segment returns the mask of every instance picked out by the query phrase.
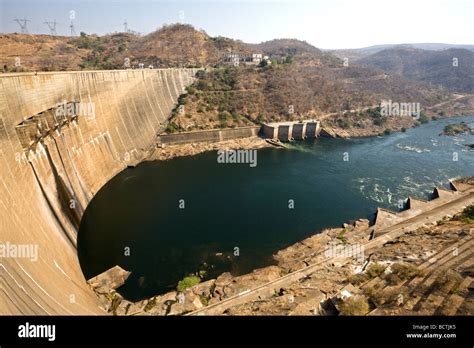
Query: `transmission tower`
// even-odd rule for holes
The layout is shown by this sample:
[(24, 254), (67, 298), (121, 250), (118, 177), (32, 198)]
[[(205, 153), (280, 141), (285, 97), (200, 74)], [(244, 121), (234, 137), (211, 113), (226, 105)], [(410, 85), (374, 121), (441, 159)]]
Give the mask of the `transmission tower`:
[(126, 20), (123, 24), (124, 26), (124, 32), (127, 33), (128, 31), (128, 24)]
[(56, 25), (58, 24), (56, 21), (55, 19), (54, 22), (47, 21), (43, 23), (47, 25), (50, 31), (51, 35), (57, 35), (56, 29)]
[(73, 21), (71, 19), (70, 30), (70, 34), (71, 32), (70, 36), (77, 36), (74, 25)]
[(31, 21), (25, 18), (27, 17), (23, 18), (25, 19), (14, 19), (14, 21), (18, 23), (20, 25), (21, 31), (21, 32), (26, 34), (28, 33), (27, 24), (27, 23)]

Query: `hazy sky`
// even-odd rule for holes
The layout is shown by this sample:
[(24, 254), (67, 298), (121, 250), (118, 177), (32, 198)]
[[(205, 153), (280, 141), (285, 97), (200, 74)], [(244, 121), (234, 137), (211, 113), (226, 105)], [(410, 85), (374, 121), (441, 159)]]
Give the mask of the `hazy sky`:
[(321, 48), (354, 48), (378, 44), (430, 42), (464, 44), (474, 44), (474, 0), (284, 0), (276, 1), (256, 0), (214, 1), (107, 0), (0, 0), (0, 32), (20, 32), (20, 26), (12, 20), (25, 17), (30, 20), (28, 27), (30, 33), (49, 33), (48, 27), (43, 22), (54, 19), (58, 22), (57, 29), (58, 34), (69, 35), (70, 11), (74, 11), (75, 17), (74, 22), (76, 33), (81, 32), (102, 34), (123, 30), (126, 20), (130, 29), (144, 33), (148, 33), (158, 28), (165, 23), (188, 23), (203, 29), (212, 36), (220, 35), (255, 43), (276, 38), (299, 38)]

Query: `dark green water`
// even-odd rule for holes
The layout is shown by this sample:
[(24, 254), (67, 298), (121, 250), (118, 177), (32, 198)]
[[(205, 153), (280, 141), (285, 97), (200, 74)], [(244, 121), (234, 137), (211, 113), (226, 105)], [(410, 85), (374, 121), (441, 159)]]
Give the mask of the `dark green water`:
[[(436, 121), (407, 131), (382, 137), (346, 140), (319, 139), (313, 142), (296, 142), (289, 151), (270, 148), (258, 150), (258, 165), (253, 169), (247, 164), (218, 164), (216, 152), (208, 152), (193, 157), (179, 158), (164, 162), (146, 162), (133, 169), (126, 169), (104, 186), (89, 205), (81, 223), (78, 241), (79, 258), (86, 278), (94, 276), (117, 264), (133, 273), (120, 292), (127, 298), (135, 300), (165, 292), (175, 288), (178, 281), (190, 273), (206, 269), (208, 278), (214, 278), (226, 270), (238, 275), (270, 264), (272, 253), (317, 232), (324, 227), (337, 226), (352, 219), (372, 218), (377, 206), (398, 210), (399, 199), (405, 200), (408, 195), (430, 198), (433, 186), (446, 184), (450, 178), (474, 175), (474, 151), (467, 149), (464, 144), (474, 144), (474, 135), (462, 135), (454, 137), (438, 136), (446, 124), (464, 121), (474, 126), (474, 116)], [(130, 247), (130, 256), (123, 255), (126, 247)], [(184, 200), (185, 208), (180, 210), (179, 200)], [(294, 210), (288, 207), (290, 199), (294, 201)], [(239, 247), (239, 256), (234, 256), (234, 247)], [(453, 161), (453, 152), (458, 153), (458, 161)], [(349, 161), (343, 161), (344, 153), (348, 153)]]

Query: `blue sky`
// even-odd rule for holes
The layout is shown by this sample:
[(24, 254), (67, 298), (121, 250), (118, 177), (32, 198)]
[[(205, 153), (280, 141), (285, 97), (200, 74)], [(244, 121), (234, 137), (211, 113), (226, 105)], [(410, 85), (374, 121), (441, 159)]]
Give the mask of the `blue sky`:
[(464, 44), (473, 44), (474, 22), (474, 0), (288, 0), (271, 1), (263, 0), (221, 0), (203, 1), (191, 0), (185, 1), (137, 0), (0, 0), (0, 32), (20, 32), (19, 26), (12, 19), (25, 17), (32, 21), (28, 23), (29, 33), (48, 33), (48, 28), (42, 22), (55, 19), (58, 23), (57, 32), (63, 35), (69, 35), (70, 11), (74, 11), (76, 33), (81, 32), (102, 34), (123, 30), (123, 24), (126, 20), (129, 28), (147, 34), (165, 23), (188, 23), (203, 29), (212, 36), (220, 35), (255, 43), (276, 38), (299, 38), (321, 48), (354, 48), (380, 44), (430, 42)]

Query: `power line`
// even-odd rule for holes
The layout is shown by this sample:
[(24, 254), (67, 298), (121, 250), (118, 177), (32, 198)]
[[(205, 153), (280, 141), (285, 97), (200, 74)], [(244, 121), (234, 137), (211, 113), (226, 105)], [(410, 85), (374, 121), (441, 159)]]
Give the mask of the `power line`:
[(20, 25), (21, 31), (22, 33), (26, 34), (28, 33), (27, 24), (27, 23), (31, 21), (25, 18), (27, 17), (23, 18), (25, 19), (14, 19), (14, 21), (18, 23)]
[(77, 36), (74, 25), (73, 21), (71, 19), (70, 30), (70, 36)]
[(50, 30), (51, 35), (57, 35), (56, 29), (56, 25), (58, 24), (55, 19), (54, 22), (46, 21), (43, 23), (47, 25)]

